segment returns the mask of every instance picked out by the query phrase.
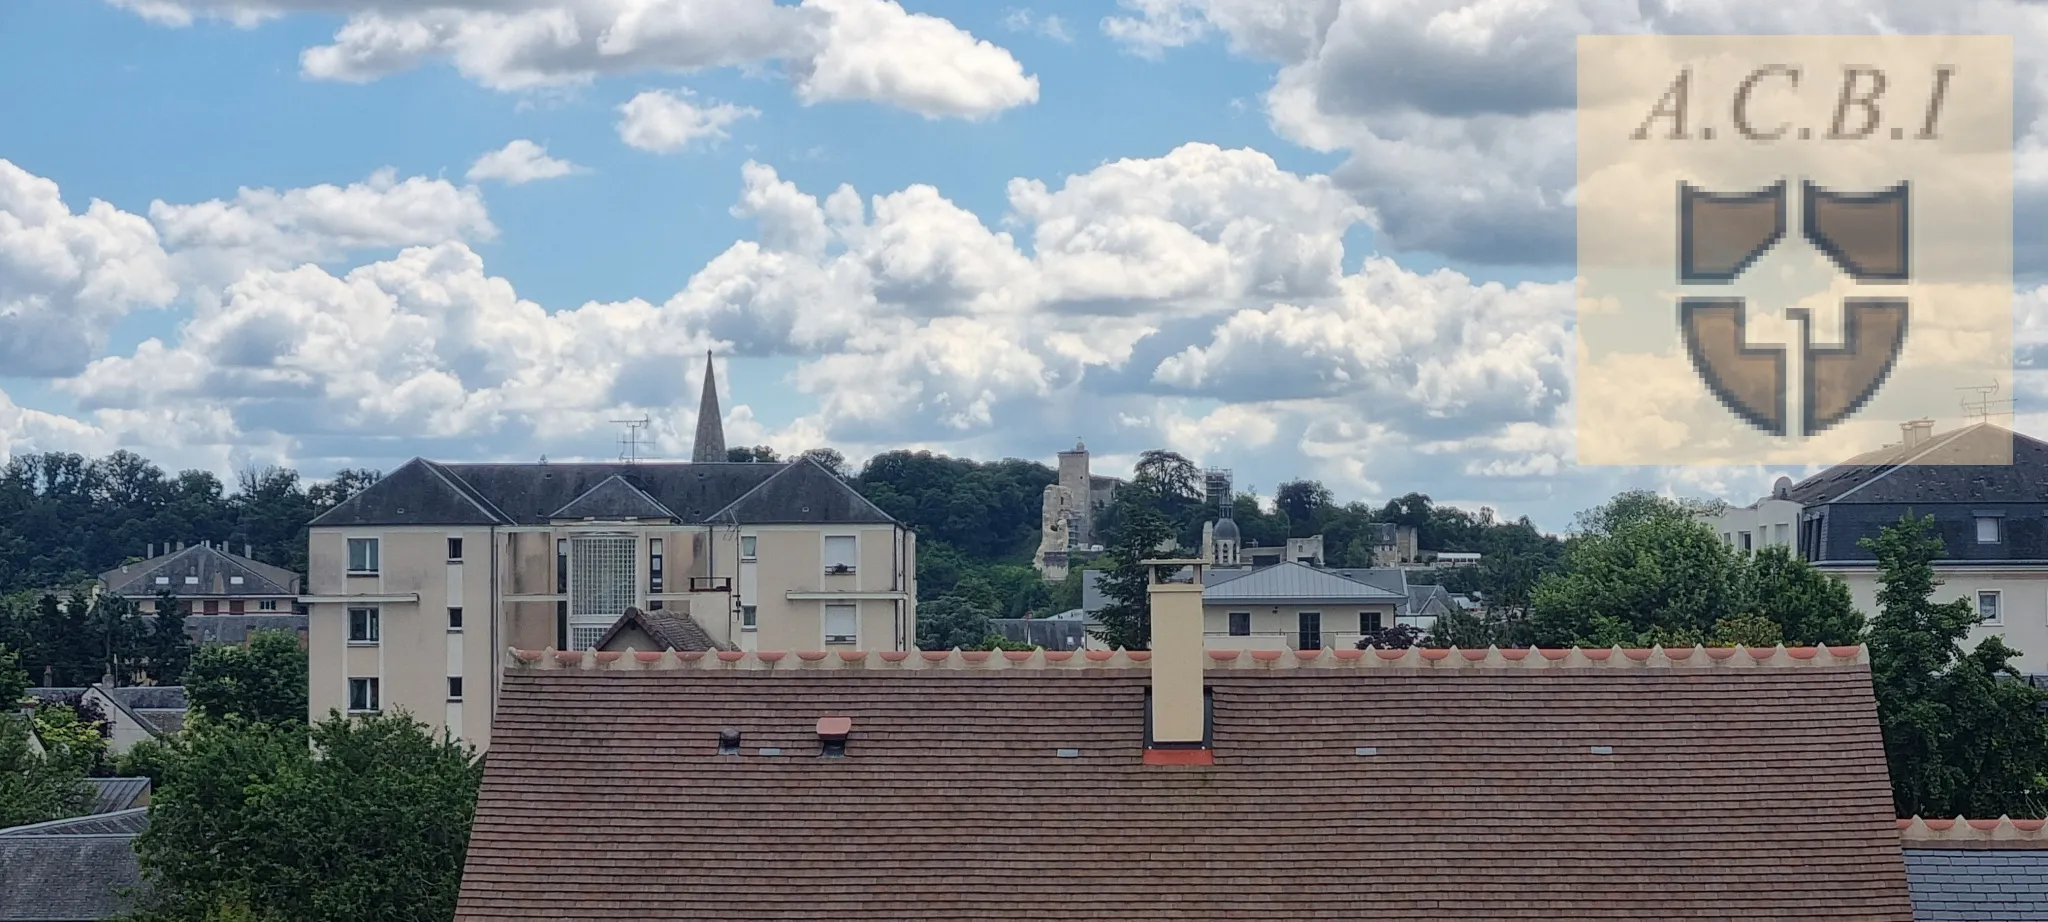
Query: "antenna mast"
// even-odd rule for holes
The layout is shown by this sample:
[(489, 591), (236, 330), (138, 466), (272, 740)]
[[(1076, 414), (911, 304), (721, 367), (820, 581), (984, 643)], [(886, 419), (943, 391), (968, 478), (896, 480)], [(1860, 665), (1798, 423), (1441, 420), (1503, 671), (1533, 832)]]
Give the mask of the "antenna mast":
[(1965, 417), (1974, 417), (1980, 422), (1987, 422), (1993, 414), (2006, 415), (2013, 412), (2015, 402), (2012, 398), (2000, 399), (1992, 399), (2001, 389), (1995, 377), (1991, 385), (1984, 386), (1960, 387), (1956, 390), (1975, 393), (1975, 398), (1964, 396), (1961, 401), (1961, 407)]
[(640, 458), (638, 452), (639, 432), (651, 425), (651, 421), (646, 415), (638, 419), (614, 419), (612, 423), (627, 426), (627, 433), (619, 438), (619, 443), (622, 449), (620, 456), (621, 461), (628, 464), (636, 463)]

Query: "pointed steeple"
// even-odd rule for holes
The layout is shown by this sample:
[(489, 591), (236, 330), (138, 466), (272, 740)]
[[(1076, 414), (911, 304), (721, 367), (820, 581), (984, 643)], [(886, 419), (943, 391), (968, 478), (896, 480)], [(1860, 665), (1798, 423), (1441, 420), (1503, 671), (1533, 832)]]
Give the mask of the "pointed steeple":
[(722, 427), (722, 418), (717, 393), (712, 353), (707, 349), (707, 360), (692, 456), (693, 462), (722, 462), (728, 459)]

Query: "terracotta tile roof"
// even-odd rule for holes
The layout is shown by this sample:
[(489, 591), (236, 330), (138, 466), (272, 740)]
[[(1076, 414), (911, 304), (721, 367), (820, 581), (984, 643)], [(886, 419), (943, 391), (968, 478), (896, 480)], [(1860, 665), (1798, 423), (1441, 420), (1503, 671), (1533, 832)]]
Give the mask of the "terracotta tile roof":
[(1949, 819), (1915, 817), (1896, 821), (1901, 836), (1909, 848), (2008, 848), (2038, 850), (2048, 850), (2048, 822), (2041, 819), (1968, 819), (1960, 817)]
[[(510, 653), (463, 883), (458, 919), (1212, 920), (1843, 919), (1908, 921), (1912, 916), (1866, 661), (1860, 648), (1784, 650), (1338, 651), (1269, 657), (1212, 651), (1213, 766), (1141, 765), (1149, 655), (1129, 653)], [(818, 721), (850, 719), (846, 758), (819, 759)], [(743, 734), (737, 755), (717, 755), (721, 729)]]
[(664, 609), (644, 611), (636, 607), (628, 607), (622, 617), (611, 626), (592, 647), (596, 650), (610, 649), (628, 629), (636, 627), (664, 649), (671, 649), (681, 652), (703, 652), (728, 648), (710, 635), (691, 614)]

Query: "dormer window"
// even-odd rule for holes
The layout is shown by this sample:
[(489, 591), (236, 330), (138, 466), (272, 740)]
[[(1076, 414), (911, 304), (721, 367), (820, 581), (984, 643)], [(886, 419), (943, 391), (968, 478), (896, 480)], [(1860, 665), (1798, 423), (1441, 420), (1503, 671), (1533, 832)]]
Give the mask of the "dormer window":
[(1975, 529), (1977, 544), (1997, 544), (2002, 542), (2002, 516), (1988, 513), (1977, 513), (1975, 517)]

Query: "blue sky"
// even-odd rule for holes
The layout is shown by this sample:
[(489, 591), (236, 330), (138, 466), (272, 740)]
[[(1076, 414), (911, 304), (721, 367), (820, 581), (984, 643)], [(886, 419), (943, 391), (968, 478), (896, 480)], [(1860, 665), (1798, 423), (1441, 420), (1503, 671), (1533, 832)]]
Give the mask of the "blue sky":
[[(317, 478), (341, 466), (392, 467), (406, 457), (602, 457), (615, 453), (613, 419), (646, 411), (685, 456), (703, 347), (721, 351), (730, 441), (838, 447), (855, 457), (908, 444), (978, 457), (1050, 455), (1083, 435), (1113, 469), (1144, 448), (1169, 447), (1237, 471), (1241, 488), (1316, 476), (1345, 497), (1380, 501), (1411, 489), (1555, 526), (1626, 485), (1751, 498), (1778, 470), (1579, 469), (1570, 461), (1569, 265), (1517, 265), (1533, 239), (1558, 252), (1571, 153), (1556, 110), (1532, 109), (1483, 122), (1399, 98), (1409, 80), (1374, 75), (1373, 56), (1459, 68), (1476, 91), (1523, 98), (1501, 61), (1539, 42), (1569, 49), (1570, 27), (1489, 6), (1441, 0), (1390, 13), (1336, 0), (1170, 0), (1005, 4), (869, 0), (712, 4), (695, 0), (341, 1), (14, 0), (0, 16), (0, 158), (15, 167), (14, 220), (41, 228), (41, 249), (0, 250), (0, 364), (0, 452), (134, 449), (169, 467), (288, 463)], [(652, 91), (703, 109), (724, 103), (752, 111), (677, 149), (650, 151), (626, 142), (621, 105)], [(480, 155), (526, 140), (575, 170), (519, 183), (467, 177)], [(32, 309), (81, 320), (87, 351), (65, 361)], [(1493, 50), (1431, 31), (1431, 18), (1462, 11)], [(576, 28), (539, 44), (504, 25), (506, 12)], [(792, 183), (795, 205), (735, 216), (736, 201)], [(829, 198), (843, 183), (867, 203), (853, 231), (841, 229)], [(636, 57), (592, 50), (633, 22), (650, 22)], [(59, 189), (65, 216), (30, 208), (39, 181)], [(307, 50), (338, 45), (359, 69), (344, 74)], [(101, 226), (135, 249), (111, 259)], [(378, 42), (398, 34), (432, 37), (420, 48)], [(228, 21), (237, 8), (271, 13), (255, 24)]]

